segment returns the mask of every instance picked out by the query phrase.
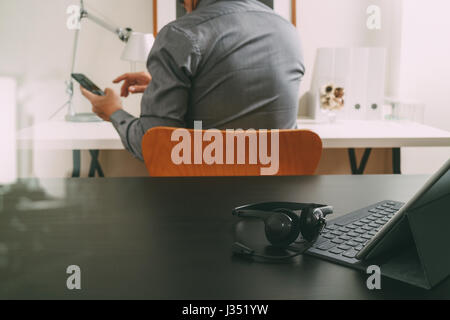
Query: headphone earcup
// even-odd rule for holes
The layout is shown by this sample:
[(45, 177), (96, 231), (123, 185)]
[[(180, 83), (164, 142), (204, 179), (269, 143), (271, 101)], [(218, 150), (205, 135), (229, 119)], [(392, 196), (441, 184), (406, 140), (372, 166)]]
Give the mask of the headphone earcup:
[(298, 215), (294, 212), (287, 209), (276, 209), (271, 217), (265, 221), (265, 231), (267, 240), (274, 246), (279, 247), (286, 247), (293, 243), (298, 237), (300, 233), (300, 221)]
[(309, 242), (315, 241), (319, 235), (321, 230), (323, 226), (319, 217), (314, 214), (315, 208), (309, 208), (302, 211), (300, 217), (300, 230), (303, 238)]

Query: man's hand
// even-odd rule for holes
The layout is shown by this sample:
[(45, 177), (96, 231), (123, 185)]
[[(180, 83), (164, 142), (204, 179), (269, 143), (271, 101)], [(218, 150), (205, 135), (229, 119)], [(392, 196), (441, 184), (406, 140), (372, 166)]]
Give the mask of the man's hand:
[(146, 72), (141, 72), (137, 73), (127, 73), (120, 76), (113, 81), (113, 83), (118, 83), (124, 80), (121, 90), (121, 97), (128, 97), (130, 93), (133, 94), (139, 93), (143, 93), (152, 79), (150, 73)]
[(111, 89), (107, 88), (105, 91), (106, 96), (99, 96), (92, 93), (88, 91), (82, 87), (80, 87), (83, 95), (85, 97), (91, 102), (92, 106), (92, 111), (96, 114), (102, 119), (106, 121), (110, 121), (110, 116), (117, 111), (123, 108), (122, 106), (122, 102), (119, 96)]

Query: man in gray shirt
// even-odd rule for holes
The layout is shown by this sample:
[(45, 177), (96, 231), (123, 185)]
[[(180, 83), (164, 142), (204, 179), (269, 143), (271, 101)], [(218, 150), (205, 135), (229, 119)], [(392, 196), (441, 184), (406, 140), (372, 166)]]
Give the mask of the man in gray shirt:
[(296, 128), (300, 82), (305, 70), (298, 35), (294, 26), (257, 0), (185, 0), (184, 5), (189, 13), (164, 27), (158, 35), (147, 62), (149, 73), (126, 74), (116, 79), (115, 83), (124, 81), (121, 94), (124, 98), (130, 93), (143, 92), (140, 117), (136, 118), (123, 110), (120, 97), (111, 89), (106, 89), (106, 97), (95, 96), (82, 88), (82, 93), (92, 102), (94, 112), (107, 121), (111, 121), (118, 132), (127, 150), (142, 160), (141, 142), (144, 135), (151, 128), (161, 126), (192, 128), (195, 121), (202, 121), (204, 129), (214, 128), (219, 129), (291, 129)]

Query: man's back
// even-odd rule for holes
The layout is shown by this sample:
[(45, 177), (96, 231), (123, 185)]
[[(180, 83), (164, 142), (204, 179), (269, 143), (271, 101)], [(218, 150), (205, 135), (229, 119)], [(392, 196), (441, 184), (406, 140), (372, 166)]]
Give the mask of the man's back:
[(256, 0), (201, 0), (195, 11), (169, 24), (160, 31), (150, 54), (147, 65), (153, 79), (143, 96), (141, 107), (141, 116), (138, 120), (121, 111), (111, 118), (119, 132), (126, 148), (142, 159), (140, 140), (148, 129), (158, 126), (185, 127), (192, 128), (195, 121), (202, 121), (204, 129), (211, 128), (224, 129), (228, 128), (281, 129), (291, 129), (296, 127), (300, 81), (304, 73), (304, 67), (299, 38), (295, 29), (290, 23)]
[(293, 26), (264, 5), (254, 0), (242, 1), (217, 1), (210, 5), (205, 6), (180, 19), (174, 25), (189, 32), (197, 39), (201, 55), (201, 59), (192, 83), (190, 104), (186, 119), (187, 124), (190, 128), (195, 120), (202, 120), (205, 128), (294, 128), (296, 124), (298, 105), (299, 84), (304, 71), (297, 32)]

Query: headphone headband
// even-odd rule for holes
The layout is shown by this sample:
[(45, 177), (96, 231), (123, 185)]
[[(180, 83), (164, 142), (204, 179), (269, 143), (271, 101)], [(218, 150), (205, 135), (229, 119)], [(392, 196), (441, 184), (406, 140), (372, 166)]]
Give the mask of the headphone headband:
[(292, 211), (308, 209), (312, 208), (313, 209), (327, 207), (327, 205), (316, 204), (312, 203), (309, 204), (305, 203), (283, 202), (267, 202), (263, 203), (259, 203), (246, 205), (235, 208), (232, 212), (233, 215), (238, 216), (241, 211), (248, 210), (267, 211), (271, 211), (282, 208), (292, 210)]

